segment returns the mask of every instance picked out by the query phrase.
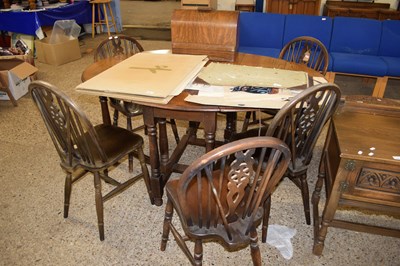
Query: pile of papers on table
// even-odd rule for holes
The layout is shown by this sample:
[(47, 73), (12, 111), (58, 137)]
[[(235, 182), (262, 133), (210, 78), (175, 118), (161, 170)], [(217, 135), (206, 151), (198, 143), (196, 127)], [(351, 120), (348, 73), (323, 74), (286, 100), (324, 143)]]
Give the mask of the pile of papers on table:
[(171, 98), (181, 93), (189, 83), (195, 79), (198, 73), (208, 61), (207, 56), (201, 55), (161, 54), (143, 52), (132, 56), (85, 82), (77, 86), (78, 91), (104, 96), (113, 97), (129, 100), (159, 103), (168, 103)]

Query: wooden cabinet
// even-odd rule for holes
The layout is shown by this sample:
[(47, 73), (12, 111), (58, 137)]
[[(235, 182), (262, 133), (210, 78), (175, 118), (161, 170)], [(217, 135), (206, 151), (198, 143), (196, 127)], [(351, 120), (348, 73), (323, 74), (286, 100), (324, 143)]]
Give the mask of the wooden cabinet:
[(320, 15), (320, 0), (265, 0), (266, 8), (266, 12), (270, 13), (291, 14), (297, 14), (316, 15)]
[(400, 11), (392, 9), (390, 9), (390, 4), (388, 3), (362, 2), (342, 1), (326, 1), (324, 6), (323, 15), (331, 17), (341, 16), (344, 17), (357, 17), (375, 19), (384, 20), (389, 19), (396, 20), (400, 19)]
[[(351, 207), (361, 211), (367, 210), (375, 213), (400, 215), (400, 162), (393, 157), (398, 154), (400, 138), (399, 130), (400, 116), (400, 106), (396, 101), (367, 97), (354, 96), (351, 100), (346, 99), (345, 105), (337, 111), (330, 125), (322, 155), (318, 181), (312, 197), (315, 235), (313, 251), (317, 256), (322, 254), (328, 227), (335, 227), (395, 237), (400, 237), (400, 229), (394, 228), (382, 227), (378, 225), (372, 226), (368, 219), (356, 221), (335, 215), (337, 210), (341, 207)], [(326, 203), (321, 218), (319, 214), (318, 205), (323, 182), (326, 186)]]

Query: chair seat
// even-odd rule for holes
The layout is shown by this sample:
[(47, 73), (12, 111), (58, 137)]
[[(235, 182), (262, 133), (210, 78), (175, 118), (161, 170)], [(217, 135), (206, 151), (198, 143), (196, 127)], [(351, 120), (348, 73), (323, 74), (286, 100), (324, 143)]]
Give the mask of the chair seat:
[[(121, 154), (125, 154), (131, 152), (129, 151), (135, 150), (139, 147), (143, 145), (143, 138), (139, 135), (120, 127), (109, 125), (101, 124), (94, 127), (98, 135), (100, 141), (100, 145), (103, 149), (109, 161), (113, 161), (120, 160)], [(101, 162), (101, 158), (97, 157), (95, 162)]]

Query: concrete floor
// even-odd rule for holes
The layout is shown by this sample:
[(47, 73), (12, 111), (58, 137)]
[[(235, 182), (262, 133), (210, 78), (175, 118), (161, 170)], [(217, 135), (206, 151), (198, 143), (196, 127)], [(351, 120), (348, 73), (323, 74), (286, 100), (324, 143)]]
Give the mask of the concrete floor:
[[(74, 185), (69, 218), (64, 219), (62, 214), (63, 200), (64, 173), (59, 166), (59, 159), (41, 118), (28, 94), (18, 100), (19, 107), (14, 107), (7, 101), (0, 101), (0, 255), (0, 266), (17, 265), (55, 265), (59, 266), (86, 265), (166, 265), (189, 265), (187, 259), (174, 241), (169, 241), (166, 252), (161, 252), (159, 248), (161, 236), (164, 208), (150, 205), (144, 183), (140, 181), (123, 193), (105, 204), (105, 241), (99, 241), (95, 215), (93, 180), (90, 175)], [(278, 249), (268, 244), (259, 244), (264, 265), (316, 266), (369, 265), (400, 266), (399, 239), (333, 228), (329, 228), (324, 251), (322, 256), (315, 256), (311, 253), (313, 242), (313, 227), (304, 223), (301, 199), (298, 188), (285, 178), (273, 194), (270, 224), (284, 225), (296, 229), (296, 234), (291, 240), (293, 248), (293, 257), (288, 260), (284, 259)], [(93, 62), (93, 49), (108, 36), (101, 34), (93, 39), (86, 34), (80, 41), (82, 58), (78, 60), (56, 67), (37, 62), (38, 71), (37, 78), (53, 84), (63, 91), (79, 105), (94, 124), (101, 122), (100, 108), (97, 97), (76, 92), (75, 87), (79, 84), (82, 71)], [(204, 250), (204, 265), (251, 265), (249, 248), (234, 252), (228, 252), (216, 243), (206, 243)], [(345, 219), (360, 221), (369, 221), (374, 224), (400, 228), (399, 220), (389, 216), (358, 212), (346, 209), (338, 211), (337, 215)], [(122, 11), (140, 12), (140, 10), (154, 11), (158, 5), (162, 5), (169, 2), (151, 2), (121, 1)], [(317, 144), (313, 160), (308, 172), (310, 191), (314, 190), (319, 158), (323, 143), (323, 135)], [(145, 50), (170, 49), (170, 41), (139, 40)], [(189, 162), (203, 153), (203, 149), (195, 147), (187, 150), (183, 157)], [(114, 177), (122, 179), (128, 175), (127, 163), (123, 162), (121, 166), (111, 172)], [(221, 137), (223, 133), (223, 121), (219, 121), (217, 137)], [(139, 19), (139, 13), (132, 23), (145, 24)], [(182, 132), (186, 129), (183, 124), (178, 123), (178, 129)], [(147, 137), (142, 133), (144, 138), (146, 153), (148, 145)], [(141, 124), (142, 120), (138, 117), (133, 126)], [(346, 82), (348, 88), (354, 88), (350, 80)], [(169, 17), (169, 12), (162, 12), (163, 16)], [(320, 210), (325, 202), (322, 198)]]

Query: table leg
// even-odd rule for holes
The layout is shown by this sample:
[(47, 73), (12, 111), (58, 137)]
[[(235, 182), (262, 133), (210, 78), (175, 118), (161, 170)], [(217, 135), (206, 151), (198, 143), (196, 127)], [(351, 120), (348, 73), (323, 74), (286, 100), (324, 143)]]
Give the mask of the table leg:
[(108, 103), (108, 98), (103, 96), (100, 96), (99, 98), (100, 102), (102, 115), (103, 123), (107, 125), (111, 125), (111, 121), (109, 112)]
[(149, 154), (151, 170), (150, 183), (151, 191), (154, 198), (152, 201), (155, 205), (160, 206), (163, 204), (162, 195), (163, 195), (162, 178), (160, 167), (160, 160), (158, 148), (157, 137), (157, 122), (154, 116), (154, 109), (150, 107), (143, 106), (143, 115), (144, 123), (147, 129), (147, 133), (149, 140)]
[(216, 125), (217, 115), (216, 113), (208, 113), (206, 119), (204, 120), (208, 122), (202, 124), (204, 124), (204, 135), (206, 148), (206, 152), (208, 152), (215, 148)]
[(235, 133), (236, 135), (237, 113), (235, 112), (229, 112), (227, 113), (226, 114), (226, 127), (224, 133), (224, 140), (225, 142), (229, 142), (232, 136), (234, 136)]
[(327, 233), (328, 228), (334, 217), (342, 191), (341, 186), (342, 186), (342, 182), (346, 177), (346, 172), (343, 165), (341, 165), (336, 176), (336, 179), (333, 185), (332, 190), (328, 199), (327, 198), (327, 203), (324, 209), (320, 225), (314, 225), (314, 229), (318, 231), (314, 233), (315, 237), (314, 241), (313, 252), (316, 255), (321, 255), (324, 247), (324, 243)]
[[(164, 173), (166, 172), (165, 166), (168, 164), (169, 156), (169, 151), (168, 138), (166, 126), (166, 120), (165, 118), (161, 119), (162, 118), (158, 119), (159, 131), (159, 137), (160, 157), (160, 162), (161, 172)], [(163, 181), (162, 188), (164, 183)]]

